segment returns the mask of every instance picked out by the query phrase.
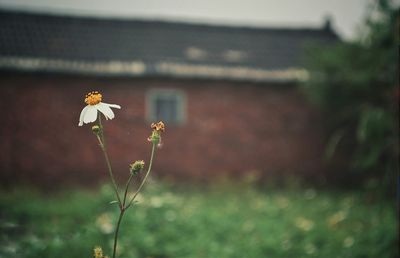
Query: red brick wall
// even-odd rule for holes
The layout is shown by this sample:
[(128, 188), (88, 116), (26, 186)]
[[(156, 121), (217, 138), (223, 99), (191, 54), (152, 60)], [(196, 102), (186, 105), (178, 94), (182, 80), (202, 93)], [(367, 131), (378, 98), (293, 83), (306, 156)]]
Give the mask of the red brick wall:
[(123, 109), (115, 111), (116, 119), (105, 122), (107, 142), (117, 177), (121, 178), (128, 175), (128, 164), (137, 159), (148, 160), (151, 145), (146, 140), (151, 131), (145, 116), (145, 95), (148, 90), (156, 88), (181, 89), (187, 96), (187, 122), (182, 126), (167, 126), (163, 148), (158, 151), (154, 166), (154, 176), (201, 180), (224, 174), (235, 175), (242, 175), (256, 170), (262, 176), (295, 174), (308, 175), (318, 175), (321, 171), (322, 135), (317, 115), (308, 105), (296, 87), (289, 85), (276, 85), (228, 82), (224, 81), (156, 79), (131, 79), (30, 75), (25, 74), (15, 75), (3, 74), (0, 80), (0, 107), (2, 112), (0, 134), (0, 176), (2, 184), (21, 182), (43, 185), (55, 185), (75, 183), (88, 184), (97, 182), (107, 178), (105, 163), (89, 125), (77, 127), (80, 110), (84, 107), (83, 98), (88, 91), (97, 90), (103, 92), (103, 102), (120, 104)]

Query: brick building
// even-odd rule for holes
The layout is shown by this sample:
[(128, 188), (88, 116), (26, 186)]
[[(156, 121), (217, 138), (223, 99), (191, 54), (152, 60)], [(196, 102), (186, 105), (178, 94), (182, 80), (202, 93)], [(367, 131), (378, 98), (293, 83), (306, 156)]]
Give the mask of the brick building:
[(306, 46), (318, 43), (329, 44), (339, 40), (328, 24), (320, 28), (258, 28), (217, 26), (154, 21), (51, 15), (0, 10), (0, 103), (2, 114), (0, 132), (0, 177), (3, 184), (22, 182), (45, 185), (58, 185), (62, 183), (90, 183), (106, 177), (105, 165), (95, 139), (88, 126), (77, 127), (79, 114), (84, 105), (83, 98), (88, 91), (97, 90), (103, 92), (104, 102), (122, 105), (122, 110), (115, 110), (116, 119), (105, 123), (110, 155), (118, 177), (128, 173), (128, 164), (137, 159), (148, 159), (150, 147), (146, 140), (150, 132), (149, 125), (151, 121), (164, 120), (167, 126), (163, 148), (159, 151), (155, 164), (155, 176), (202, 180), (221, 175), (239, 175), (256, 172), (263, 177), (294, 174), (315, 175), (321, 172), (322, 132), (318, 122), (318, 115), (307, 103), (298, 88), (299, 82), (307, 79), (307, 71), (301, 66)]

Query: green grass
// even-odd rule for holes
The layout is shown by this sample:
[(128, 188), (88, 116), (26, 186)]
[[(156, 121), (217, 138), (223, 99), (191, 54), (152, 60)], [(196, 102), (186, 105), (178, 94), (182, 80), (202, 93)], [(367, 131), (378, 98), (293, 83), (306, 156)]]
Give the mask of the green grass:
[[(139, 203), (128, 210), (122, 224), (120, 240), (119, 257), (211, 257), (215, 258), (232, 257), (322, 257), (326, 258), (345, 257), (373, 257), (388, 258), (397, 257), (397, 227), (396, 212), (393, 201), (378, 199), (366, 192), (339, 192), (297, 188), (288, 190), (274, 190), (264, 191), (244, 184), (216, 185), (206, 188), (194, 187), (180, 188), (158, 184), (152, 182), (140, 196)], [(107, 254), (111, 254), (113, 230), (118, 213), (115, 204), (108, 204), (114, 199), (110, 187), (104, 187), (97, 191), (72, 191), (53, 194), (41, 194), (30, 191), (16, 191), (0, 194), (0, 258), (38, 257), (42, 258), (51, 257), (63, 258), (92, 257), (92, 248), (97, 245), (101, 245)]]

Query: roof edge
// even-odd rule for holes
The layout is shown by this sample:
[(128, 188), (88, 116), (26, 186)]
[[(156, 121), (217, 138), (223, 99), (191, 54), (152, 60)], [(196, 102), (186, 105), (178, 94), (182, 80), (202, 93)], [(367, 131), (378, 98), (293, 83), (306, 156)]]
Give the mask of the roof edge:
[(0, 70), (17, 69), (21, 71), (36, 72), (51, 72), (55, 73), (60, 72), (85, 75), (104, 76), (121, 76), (134, 77), (157, 76), (169, 76), (177, 78), (194, 78), (217, 79), (225, 79), (242, 81), (243, 80), (257, 82), (293, 82), (306, 81), (309, 75), (306, 69), (294, 67), (283, 69), (276, 69), (272, 70), (240, 66), (199, 65), (177, 62), (159, 62), (152, 64), (147, 64), (140, 60), (133, 60), (128, 62), (114, 61), (91, 62), (75, 60), (71, 61), (58, 59), (54, 59), (19, 57), (0, 57)]
[(142, 17), (114, 16), (108, 16), (84, 14), (79, 14), (56, 12), (44, 12), (40, 10), (22, 10), (14, 8), (10, 8), (0, 5), (0, 16), (2, 13), (7, 14), (22, 15), (38, 17), (72, 19), (109, 21), (130, 22), (161, 24), (168, 26), (181, 26), (185, 27), (187, 26), (200, 28), (244, 30), (255, 31), (265, 31), (265, 30), (278, 32), (281, 31), (286, 32), (290, 31), (297, 32), (302, 32), (306, 31), (313, 32), (328, 32), (338, 39), (341, 37), (331, 28), (327, 29), (325, 21), (318, 26), (299, 26), (281, 25), (283, 26), (275, 25), (255, 25), (247, 24), (249, 25), (228, 24), (216, 21), (212, 22), (191, 20), (184, 21), (179, 18), (164, 18), (149, 19)]

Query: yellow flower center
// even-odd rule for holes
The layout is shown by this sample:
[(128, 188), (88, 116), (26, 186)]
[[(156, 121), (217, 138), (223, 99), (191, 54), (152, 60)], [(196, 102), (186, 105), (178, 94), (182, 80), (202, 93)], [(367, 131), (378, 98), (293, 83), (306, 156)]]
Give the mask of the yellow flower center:
[(87, 94), (86, 94), (84, 102), (89, 105), (95, 105), (101, 102), (102, 100), (102, 95), (97, 91), (93, 91)]

